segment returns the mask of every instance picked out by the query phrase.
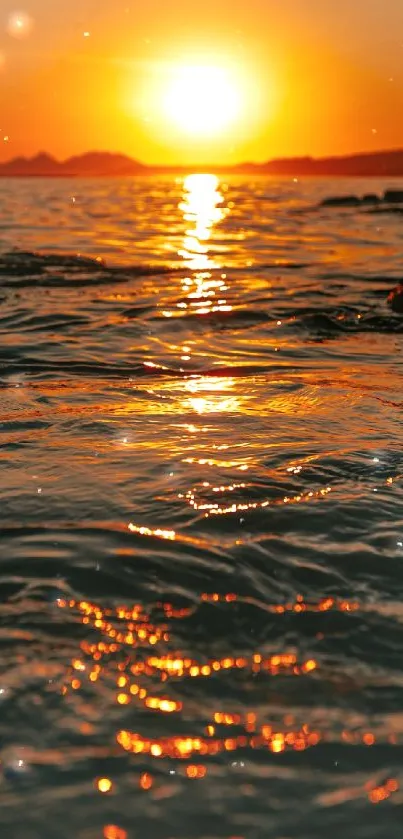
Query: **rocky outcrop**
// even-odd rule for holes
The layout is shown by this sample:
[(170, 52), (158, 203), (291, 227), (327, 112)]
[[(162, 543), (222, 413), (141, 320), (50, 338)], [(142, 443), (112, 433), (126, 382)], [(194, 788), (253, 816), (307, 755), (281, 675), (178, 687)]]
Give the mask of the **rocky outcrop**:
[(387, 190), (384, 194), (383, 201), (386, 203), (394, 204), (399, 203), (403, 204), (403, 190)]
[(382, 197), (372, 193), (366, 194), (361, 197), (355, 195), (333, 196), (326, 198), (320, 203), (320, 207), (329, 208), (349, 208), (366, 207), (374, 208), (373, 211), (386, 211), (390, 208), (396, 210), (401, 204), (403, 207), (403, 190), (394, 190), (390, 189), (385, 191)]
[(355, 207), (360, 206), (362, 200), (356, 196), (352, 195), (347, 195), (345, 196), (332, 196), (323, 200), (320, 206), (325, 207), (336, 207), (334, 208)]
[(393, 289), (390, 293), (388, 297), (388, 302), (392, 310), (397, 313), (403, 314), (403, 283), (401, 283)]

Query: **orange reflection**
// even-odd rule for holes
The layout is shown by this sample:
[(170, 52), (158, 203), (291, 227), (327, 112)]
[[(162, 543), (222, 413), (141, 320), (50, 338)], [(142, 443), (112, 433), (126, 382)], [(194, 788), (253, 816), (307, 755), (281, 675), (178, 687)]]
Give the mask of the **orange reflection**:
[(127, 839), (127, 832), (123, 829), (115, 825), (106, 825), (104, 828), (104, 834), (103, 832), (104, 839)]
[(183, 399), (183, 408), (187, 411), (190, 409), (199, 414), (228, 413), (235, 413), (240, 411), (241, 399), (230, 392), (236, 387), (236, 380), (230, 377), (218, 377), (213, 379), (209, 377), (202, 377), (187, 380), (184, 384), (184, 390), (186, 394), (191, 394)]
[[(167, 735), (150, 737), (144, 732), (119, 727), (115, 735), (117, 745), (128, 754), (145, 756), (150, 760), (176, 760), (183, 768), (177, 770), (191, 780), (201, 780), (207, 775), (208, 760), (217, 755), (252, 749), (269, 751), (273, 756), (292, 750), (297, 752), (316, 747), (328, 739), (329, 733), (307, 723), (298, 725), (293, 714), (287, 712), (282, 719), (268, 722), (262, 709), (258, 711), (220, 707), (211, 710), (198, 734), (184, 731), (184, 722), (189, 717), (183, 700), (177, 698), (179, 683), (189, 679), (196, 684), (205, 679), (227, 678), (232, 674), (252, 674), (262, 679), (315, 679), (321, 661), (311, 656), (301, 660), (293, 649), (268, 653), (257, 649), (248, 655), (231, 653), (217, 657), (201, 657), (197, 659), (180, 652), (173, 631), (173, 622), (187, 619), (205, 603), (222, 604), (229, 609), (240, 603), (257, 604), (256, 600), (233, 593), (204, 592), (200, 595), (199, 604), (176, 609), (171, 602), (156, 602), (152, 608), (157, 616), (153, 620), (140, 604), (120, 604), (110, 608), (84, 600), (58, 600), (59, 608), (73, 610), (79, 620), (93, 635), (81, 641), (78, 653), (72, 657), (67, 679), (61, 690), (63, 695), (75, 696), (78, 689), (86, 691), (93, 680), (103, 679), (112, 691), (112, 700), (124, 715), (126, 705), (132, 702), (151, 714), (159, 713), (172, 716), (173, 732)], [(310, 612), (325, 616), (329, 611), (352, 612), (361, 608), (357, 601), (327, 597), (312, 603), (299, 594), (293, 602), (263, 604), (266, 611), (274, 615), (292, 612), (297, 616)], [(379, 740), (378, 732), (345, 729), (339, 735), (343, 744), (372, 747)], [(383, 801), (398, 790), (398, 781), (391, 779), (374, 789), (372, 783), (364, 789), (372, 803)], [(149, 791), (156, 781), (149, 772), (143, 772), (137, 780), (142, 790)], [(94, 782), (99, 792), (106, 794), (113, 790), (111, 778), (101, 777)], [(388, 739), (395, 746), (399, 739), (394, 731)], [(77, 670), (81, 676), (80, 688), (75, 687)], [(114, 826), (108, 826), (109, 836), (114, 836)], [(335, 734), (332, 730), (329, 740), (334, 741)]]
[(186, 769), (186, 773), (189, 778), (199, 779), (205, 777), (207, 770), (203, 765), (194, 765), (190, 764)]
[(141, 776), (140, 781), (140, 785), (143, 790), (150, 790), (153, 784), (153, 780), (152, 776), (148, 773), (143, 773)]
[(368, 797), (371, 803), (376, 804), (386, 800), (393, 794), (397, 792), (399, 788), (399, 782), (395, 779), (390, 779), (384, 784), (368, 790)]

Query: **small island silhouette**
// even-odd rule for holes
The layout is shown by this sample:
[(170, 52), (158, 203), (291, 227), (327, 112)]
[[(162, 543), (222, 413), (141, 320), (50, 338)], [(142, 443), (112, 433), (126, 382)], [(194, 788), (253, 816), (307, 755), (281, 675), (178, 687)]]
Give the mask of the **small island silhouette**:
[(41, 152), (32, 158), (17, 157), (6, 162), (0, 163), (0, 177), (106, 177), (209, 172), (220, 174), (237, 174), (289, 176), (378, 177), (403, 177), (403, 149), (319, 158), (308, 157), (280, 158), (261, 163), (246, 162), (235, 165), (180, 166), (146, 165), (124, 154), (99, 151), (89, 152), (60, 161), (45, 152)]

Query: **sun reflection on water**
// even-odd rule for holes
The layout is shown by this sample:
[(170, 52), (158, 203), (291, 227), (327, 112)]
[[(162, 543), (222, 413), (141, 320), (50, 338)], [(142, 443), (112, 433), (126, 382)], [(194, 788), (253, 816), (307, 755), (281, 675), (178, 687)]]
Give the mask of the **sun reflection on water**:
[(184, 278), (182, 283), (185, 300), (178, 302), (178, 308), (190, 313), (202, 316), (215, 312), (231, 312), (232, 306), (227, 303), (226, 294), (228, 288), (225, 274), (211, 273), (221, 266), (213, 256), (209, 244), (214, 226), (223, 220), (230, 210), (223, 205), (223, 196), (219, 190), (219, 182), (217, 176), (195, 174), (187, 177), (184, 182), (184, 196), (179, 208), (183, 214), (184, 221), (190, 225), (186, 231), (182, 248), (179, 252), (187, 267), (193, 271), (192, 275)]
[(218, 271), (222, 268), (222, 263), (217, 257), (221, 249), (216, 243), (213, 251), (211, 240), (215, 226), (224, 220), (230, 211), (230, 207), (225, 206), (223, 194), (219, 191), (219, 180), (214, 174), (193, 174), (185, 178), (183, 185), (183, 195), (178, 208), (182, 215), (185, 226), (185, 233), (178, 255), (183, 261), (184, 266), (191, 272), (181, 280), (183, 296), (173, 309), (165, 309), (162, 313), (166, 318), (193, 315), (202, 316), (220, 312), (230, 312), (232, 307), (227, 300), (226, 294), (228, 290), (227, 275)]
[(212, 232), (213, 226), (222, 220), (228, 211), (223, 206), (223, 197), (219, 190), (219, 180), (215, 175), (207, 174), (193, 174), (185, 178), (183, 199), (179, 206), (185, 220), (189, 225), (184, 238), (183, 246), (179, 253), (185, 261), (187, 267), (197, 271), (219, 267), (210, 257), (208, 243)]
[(203, 377), (187, 380), (184, 384), (184, 398), (182, 403), (184, 411), (191, 410), (198, 414), (231, 413), (239, 412), (241, 400), (239, 396), (231, 393), (235, 386), (235, 380), (230, 377), (223, 377), (213, 378)]
[[(135, 703), (146, 712), (170, 717), (174, 724), (162, 734), (152, 736), (141, 730), (141, 724), (135, 730), (123, 727), (128, 718), (118, 719), (113, 742), (125, 752), (154, 761), (169, 760), (170, 774), (178, 774), (195, 780), (205, 778), (216, 755), (228, 753), (232, 761), (234, 753), (245, 754), (245, 750), (265, 750), (276, 756), (291, 750), (301, 752), (334, 740), (336, 733), (306, 722), (298, 723), (294, 714), (286, 712), (281, 719), (267, 720), (264, 709), (227, 708), (225, 700), (214, 708), (203, 693), (200, 702), (201, 720), (184, 730), (186, 695), (178, 697), (178, 686), (188, 680), (195, 683), (236, 673), (241, 677), (257, 676), (261, 679), (286, 678), (314, 679), (321, 663), (315, 658), (307, 656), (300, 658), (293, 649), (269, 654), (257, 650), (248, 654), (244, 651), (216, 657), (193, 658), (178, 649), (174, 622), (188, 619), (204, 604), (224, 604), (228, 609), (241, 603), (255, 604), (253, 599), (232, 593), (223, 594), (203, 592), (196, 603), (180, 608), (168, 602), (155, 602), (150, 615), (141, 604), (124, 604), (109, 608), (84, 600), (58, 600), (58, 608), (71, 610), (91, 634), (81, 642), (79, 653), (73, 658), (61, 691), (66, 697), (102, 680), (111, 687), (110, 700), (124, 712), (124, 707)], [(294, 601), (267, 605), (268, 612), (280, 619), (288, 611), (296, 616), (308, 612), (325, 614), (331, 611), (356, 612), (362, 607), (359, 602), (327, 597), (311, 603), (299, 594)], [(338, 736), (343, 744), (367, 748), (377, 744), (378, 731), (361, 731), (343, 727)], [(375, 787), (372, 781), (362, 787), (361, 794), (376, 804), (399, 791), (399, 780), (390, 777), (384, 784)], [(154, 776), (140, 763), (138, 786), (148, 792), (154, 785)], [(104, 794), (113, 791), (114, 781), (107, 776), (95, 779), (95, 789)], [(388, 735), (389, 745), (397, 745), (398, 739), (394, 731)], [(323, 639), (325, 634), (319, 633), (316, 637)]]

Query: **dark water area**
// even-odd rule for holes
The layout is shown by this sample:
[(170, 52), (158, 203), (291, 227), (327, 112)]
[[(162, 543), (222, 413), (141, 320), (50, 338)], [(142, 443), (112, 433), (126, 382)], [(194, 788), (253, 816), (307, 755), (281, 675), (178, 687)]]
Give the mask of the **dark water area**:
[(297, 839), (384, 839), (401, 834), (403, 819), (403, 545), (402, 365), (403, 319), (386, 305), (388, 293), (403, 277), (402, 214), (318, 205), (329, 195), (386, 191), (399, 181), (252, 180), (193, 176), (186, 179), (0, 181), (0, 828), (6, 839)]

